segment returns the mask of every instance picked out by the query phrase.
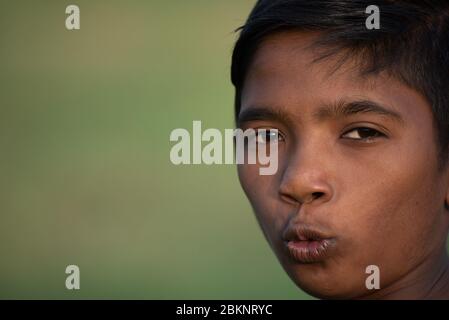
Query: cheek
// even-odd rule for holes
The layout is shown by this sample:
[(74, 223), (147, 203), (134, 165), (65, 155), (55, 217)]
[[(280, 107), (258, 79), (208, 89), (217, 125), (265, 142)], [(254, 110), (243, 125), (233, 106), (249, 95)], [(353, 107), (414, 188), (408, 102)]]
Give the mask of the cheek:
[(421, 167), (414, 167), (416, 170), (401, 170), (404, 172), (394, 172), (387, 176), (384, 182), (375, 186), (377, 193), (377, 197), (367, 195), (367, 203), (371, 205), (372, 209), (368, 217), (368, 221), (371, 226), (376, 226), (375, 230), (378, 230), (378, 235), (381, 239), (406, 246), (409, 244), (421, 243), (430, 236), (429, 232), (435, 224), (440, 207), (439, 203), (440, 193), (436, 185), (436, 181)]
[(260, 183), (259, 178), (259, 173), (258, 166), (245, 164), (241, 164), (237, 166), (239, 180), (245, 194), (249, 200), (254, 209), (263, 199), (260, 195), (261, 193), (260, 188), (265, 189), (266, 185)]
[(285, 209), (281, 208), (282, 204), (278, 197), (278, 183), (280, 178), (278, 174), (272, 175), (259, 175), (259, 166), (255, 165), (241, 164), (243, 165), (238, 165), (238, 174), (241, 185), (246, 195), (249, 200), (258, 221), (265, 235), (271, 243), (270, 239), (274, 239), (283, 229), (288, 218), (288, 213)]
[(439, 223), (438, 218), (442, 205), (440, 201), (443, 195), (436, 173), (436, 162), (435, 151), (427, 146), (422, 145), (421, 151), (414, 153), (412, 148), (397, 147), (393, 150), (382, 152), (382, 158), (372, 156), (370, 161), (366, 162), (364, 166), (353, 165), (346, 184), (344, 192), (347, 196), (341, 205), (349, 210), (335, 220), (348, 235), (353, 251), (359, 253), (355, 258), (357, 264), (377, 264), (383, 271), (388, 270), (392, 278), (394, 272), (403, 272), (424, 257), (435, 244), (431, 242)]

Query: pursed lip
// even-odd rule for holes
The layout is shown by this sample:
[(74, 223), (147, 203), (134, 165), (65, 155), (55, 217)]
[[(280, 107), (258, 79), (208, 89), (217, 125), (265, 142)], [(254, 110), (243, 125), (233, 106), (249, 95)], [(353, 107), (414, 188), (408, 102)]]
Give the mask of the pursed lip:
[(336, 246), (336, 238), (331, 236), (320, 230), (311, 226), (301, 225), (288, 227), (283, 236), (284, 243), (291, 257), (295, 260), (301, 263), (314, 263), (323, 261), (331, 255)]

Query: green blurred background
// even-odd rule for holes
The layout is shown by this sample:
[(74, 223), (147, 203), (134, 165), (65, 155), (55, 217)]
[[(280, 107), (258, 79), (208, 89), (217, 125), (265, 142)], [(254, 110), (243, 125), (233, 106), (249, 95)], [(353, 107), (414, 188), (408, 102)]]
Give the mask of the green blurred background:
[[(284, 273), (265, 241), (238, 182), (235, 166), (173, 166), (169, 159), (170, 148), (169, 133), (175, 128), (191, 128), (193, 120), (201, 120), (204, 127), (233, 128), (233, 89), (229, 80), (230, 58), (236, 35), (232, 31), (243, 23), (255, 0), (123, 1), (102, 0), (44, 1), (0, 0), (0, 16), (0, 298), (33, 298), (214, 299), (297, 299), (310, 297), (298, 290)], [(81, 31), (68, 31), (65, 27), (65, 7), (70, 4), (79, 5), (81, 13)], [(81, 290), (68, 291), (65, 287), (65, 267), (70, 264), (79, 265), (81, 272)]]

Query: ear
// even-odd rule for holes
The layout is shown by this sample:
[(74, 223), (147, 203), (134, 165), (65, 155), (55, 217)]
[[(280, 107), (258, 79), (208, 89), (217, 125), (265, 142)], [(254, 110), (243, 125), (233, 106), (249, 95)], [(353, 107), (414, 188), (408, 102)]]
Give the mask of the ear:
[(449, 211), (449, 164), (444, 171), (445, 179), (446, 177), (445, 183), (446, 181), (446, 186), (444, 206), (447, 211)]

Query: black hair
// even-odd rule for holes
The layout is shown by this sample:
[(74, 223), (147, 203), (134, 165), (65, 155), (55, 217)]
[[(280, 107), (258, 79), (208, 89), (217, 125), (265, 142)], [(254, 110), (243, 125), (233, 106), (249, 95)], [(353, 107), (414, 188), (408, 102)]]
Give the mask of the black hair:
[[(440, 165), (444, 167), (448, 160), (449, 140), (449, 0), (275, 0), (258, 0), (244, 25), (236, 29), (240, 34), (232, 53), (231, 80), (235, 88), (235, 114), (238, 118), (241, 101), (241, 96), (246, 74), (256, 51), (263, 40), (269, 35), (287, 30), (310, 31), (320, 32), (316, 45), (327, 49), (318, 60), (327, 58), (338, 53), (344, 53), (339, 65), (350, 59), (359, 62), (361, 75), (376, 74), (383, 71), (422, 94), (428, 101), (431, 106), (437, 131), (436, 140), (438, 144)], [(380, 29), (369, 30), (365, 23), (368, 16), (365, 9), (371, 5), (379, 6), (380, 13)]]

